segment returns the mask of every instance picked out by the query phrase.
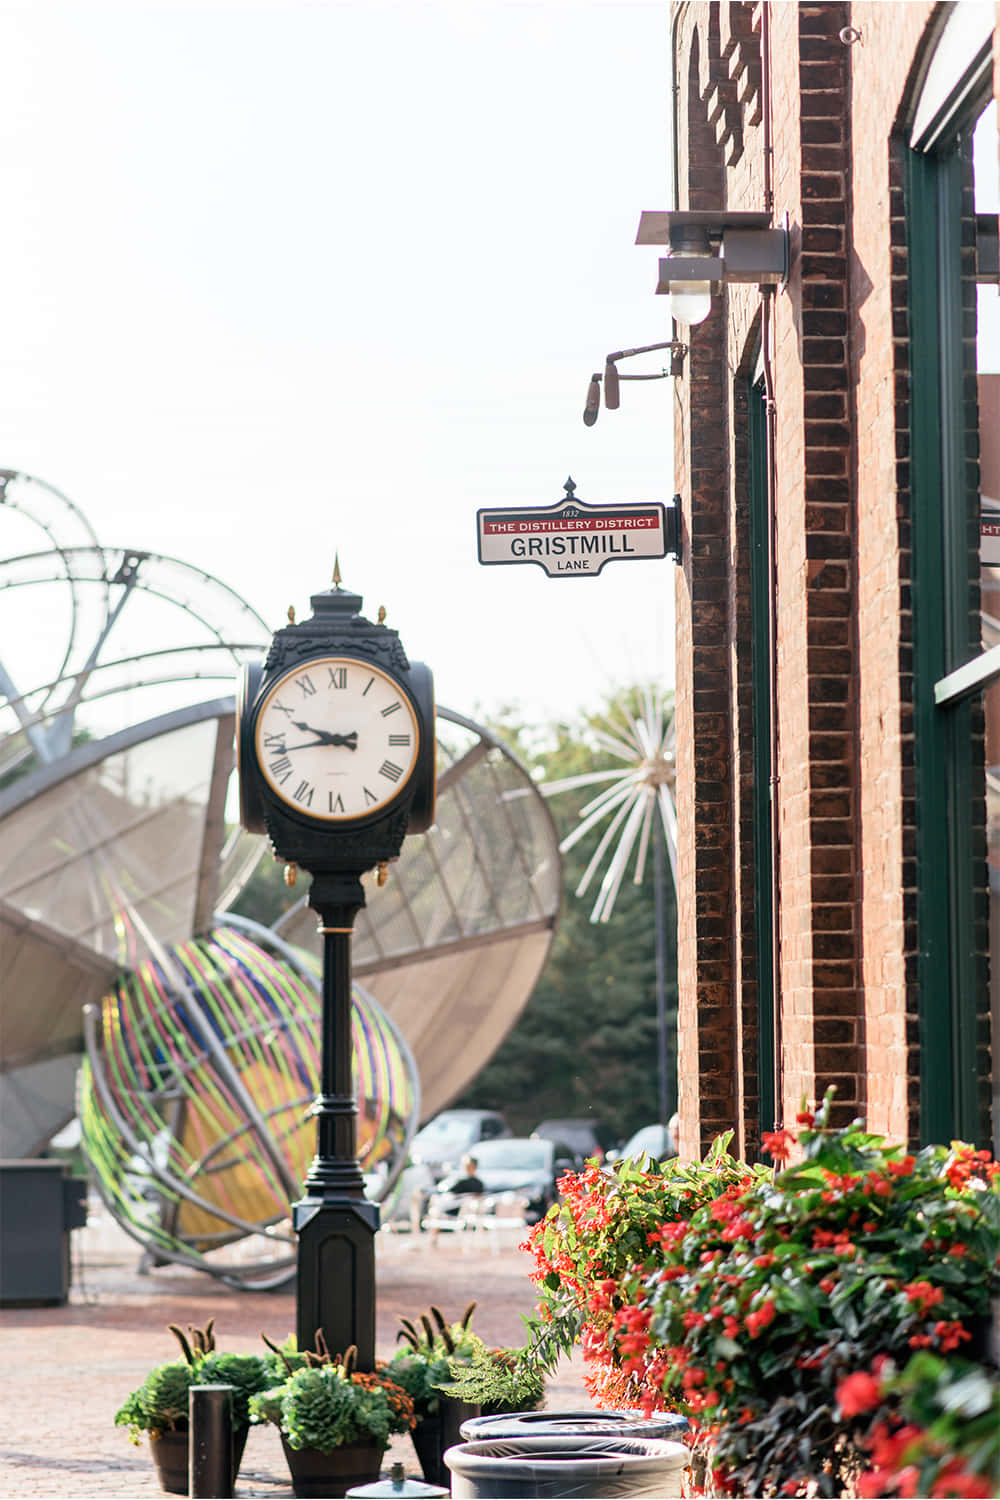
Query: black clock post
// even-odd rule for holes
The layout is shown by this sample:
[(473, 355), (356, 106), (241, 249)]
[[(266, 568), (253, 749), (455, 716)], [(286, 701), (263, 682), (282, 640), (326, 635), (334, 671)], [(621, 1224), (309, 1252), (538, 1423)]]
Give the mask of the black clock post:
[(316, 911), (323, 945), (320, 1085), (313, 1111), (317, 1121), (317, 1150), (291, 1217), (298, 1236), (297, 1337), (300, 1349), (312, 1348), (320, 1328), (331, 1351), (357, 1345), (359, 1369), (373, 1369), (375, 1344), (374, 1238), (379, 1222), (378, 1206), (367, 1201), (357, 1151), (357, 1114), (352, 1075), (352, 936), (355, 918), (366, 902), (361, 875), (397, 857), (407, 832), (424, 831), (433, 821), (435, 780), (433, 687), (429, 669), (407, 659), (397, 632), (361, 616), (362, 597), (340, 589), (337, 569), (334, 588), (312, 596), (313, 617), (275, 632), (265, 664), (244, 668), (238, 701), (237, 754), (242, 825), (268, 834), (276, 857), (313, 874), (308, 903)]

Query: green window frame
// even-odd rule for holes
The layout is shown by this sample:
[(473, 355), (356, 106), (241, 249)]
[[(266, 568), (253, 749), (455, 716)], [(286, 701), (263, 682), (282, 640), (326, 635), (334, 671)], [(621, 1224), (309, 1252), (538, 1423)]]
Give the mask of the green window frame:
[(931, 150), (923, 142), (907, 152), (905, 185), (909, 275), (912, 544), (919, 1022), (920, 1026), (920, 1134), (922, 1142), (983, 1138), (977, 1071), (979, 1000), (987, 985), (986, 958), (979, 945), (977, 868), (986, 864), (971, 809), (985, 797), (981, 730), (976, 728), (974, 699), (1000, 670), (999, 653), (979, 648), (978, 533), (979, 496), (966, 453), (969, 375), (963, 331), (965, 314), (962, 261), (963, 132), (979, 112), (988, 82), (985, 53), (978, 65), (981, 80), (972, 88), (967, 72), (951, 118), (936, 118)]
[(763, 378), (750, 377), (747, 390), (749, 495), (753, 789), (754, 897), (754, 929), (756, 953), (758, 1028), (757, 1064), (760, 1130), (772, 1130), (776, 1117), (776, 1044), (774, 932), (773, 923), (773, 848), (774, 790), (771, 777), (772, 722), (770, 642), (771, 588), (769, 545), (770, 527), (765, 389)]

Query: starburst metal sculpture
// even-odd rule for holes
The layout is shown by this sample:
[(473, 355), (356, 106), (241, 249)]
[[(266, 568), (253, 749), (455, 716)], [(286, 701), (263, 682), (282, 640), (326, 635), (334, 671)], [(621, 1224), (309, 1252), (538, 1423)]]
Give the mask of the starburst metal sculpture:
[[(560, 843), (560, 851), (567, 852), (610, 816), (611, 820), (602, 834), (575, 893), (584, 896), (606, 856), (613, 848), (589, 919), (594, 923), (609, 921), (634, 849), (636, 853), (633, 881), (638, 886), (643, 880), (650, 841), (653, 846), (656, 958), (656, 993), (660, 1123), (666, 1126), (676, 1107), (676, 1080), (671, 1058), (674, 1050), (666, 1016), (666, 940), (664, 847), (669, 859), (675, 890), (677, 871), (677, 825), (675, 801), (675, 730), (672, 702), (648, 688), (640, 693), (640, 711), (634, 712), (624, 701), (614, 705), (608, 717), (591, 725), (591, 736), (597, 747), (625, 764), (610, 769), (588, 772), (542, 784), (541, 791), (547, 797), (588, 786), (611, 783), (580, 810), (580, 825)], [(658, 821), (662, 839), (655, 832)]]
[(651, 835), (658, 817), (676, 885), (677, 827), (674, 794), (675, 769), (674, 762), (675, 733), (672, 704), (649, 689), (642, 693), (640, 713), (633, 713), (623, 704), (616, 705), (609, 716), (592, 727), (591, 734), (597, 746), (626, 764), (614, 768), (584, 773), (544, 784), (541, 789), (546, 797), (592, 785), (611, 783), (580, 811), (580, 825), (560, 843), (560, 851), (567, 852), (612, 814), (612, 820), (602, 835), (575, 893), (584, 896), (607, 853), (615, 844), (591, 913), (591, 922), (608, 922), (635, 847), (634, 884), (642, 884)]

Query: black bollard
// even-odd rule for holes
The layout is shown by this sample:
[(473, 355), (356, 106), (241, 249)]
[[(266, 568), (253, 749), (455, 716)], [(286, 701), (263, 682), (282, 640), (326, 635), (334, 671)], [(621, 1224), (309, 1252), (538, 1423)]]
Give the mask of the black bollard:
[(189, 1496), (202, 1500), (231, 1500), (235, 1486), (232, 1409), (234, 1386), (220, 1385), (192, 1385), (189, 1390)]

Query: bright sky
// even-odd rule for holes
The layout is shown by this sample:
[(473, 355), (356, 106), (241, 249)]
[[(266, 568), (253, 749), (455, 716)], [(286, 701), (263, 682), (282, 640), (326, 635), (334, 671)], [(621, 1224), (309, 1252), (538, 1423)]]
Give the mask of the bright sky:
[[(581, 500), (621, 503), (672, 497), (671, 380), (623, 384), (621, 409), (582, 425), (587, 382), (609, 352), (669, 338), (665, 299), (654, 297), (657, 252), (633, 246), (640, 210), (668, 207), (668, 8), (664, 0), (429, 0), (392, 4), (382, 0), (0, 0), (0, 195), (4, 221), (0, 364), (0, 464), (48, 480), (84, 510), (103, 544), (152, 549), (206, 568), (244, 595), (274, 628), (330, 581), (334, 556), (370, 615), (384, 602), (411, 656), (432, 666), (441, 703), (474, 716), (513, 702), (532, 721), (575, 713), (621, 681), (673, 679), (673, 562), (612, 563), (599, 578), (548, 579), (537, 566), (481, 568), (476, 553), (476, 508), (553, 504), (571, 474)], [(663, 368), (657, 354), (622, 366), (622, 372)]]

